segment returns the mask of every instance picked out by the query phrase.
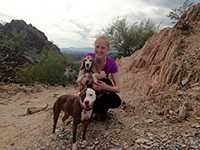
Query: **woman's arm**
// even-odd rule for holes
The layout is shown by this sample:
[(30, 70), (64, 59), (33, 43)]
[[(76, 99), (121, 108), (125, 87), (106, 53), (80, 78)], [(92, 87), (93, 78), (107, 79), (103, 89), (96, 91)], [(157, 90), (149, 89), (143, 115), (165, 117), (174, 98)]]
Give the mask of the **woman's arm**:
[(113, 86), (108, 86), (108, 90), (111, 91), (116, 92), (120, 92), (120, 89), (118, 85), (119, 85), (119, 76), (117, 72), (112, 74), (111, 73), (112, 80), (114, 84)]

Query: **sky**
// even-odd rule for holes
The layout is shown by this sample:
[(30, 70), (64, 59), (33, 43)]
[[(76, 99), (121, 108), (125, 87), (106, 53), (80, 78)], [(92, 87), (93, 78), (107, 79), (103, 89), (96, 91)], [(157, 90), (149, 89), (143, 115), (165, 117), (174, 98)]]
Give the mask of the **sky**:
[(0, 0), (0, 22), (9, 22), (13, 19), (20, 19), (24, 20), (27, 24), (31, 24), (41, 31), (44, 32), (48, 39), (58, 46), (59, 48), (70, 47), (92, 47), (96, 36), (100, 34), (102, 30), (111, 25), (114, 20), (118, 17), (126, 16), (130, 22), (139, 22), (146, 19), (151, 19), (155, 24), (160, 24), (162, 28), (171, 25), (168, 17), (166, 17), (170, 10), (177, 7), (181, 5), (184, 0)]

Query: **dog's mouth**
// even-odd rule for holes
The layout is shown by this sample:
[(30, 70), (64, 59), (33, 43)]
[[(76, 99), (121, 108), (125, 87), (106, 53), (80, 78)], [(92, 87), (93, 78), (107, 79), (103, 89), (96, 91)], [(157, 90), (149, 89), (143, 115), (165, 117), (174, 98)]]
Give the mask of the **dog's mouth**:
[(88, 64), (87, 63), (85, 67), (87, 71), (88, 70), (89, 70), (91, 66)]
[(86, 108), (83, 110), (89, 111), (93, 109), (89, 107), (90, 108)]
[(84, 110), (88, 111), (92, 110), (92, 107), (88, 105), (87, 104), (84, 108)]
[(93, 109), (93, 106), (88, 104), (86, 106), (82, 101), (81, 104), (82, 109), (85, 109), (83, 110), (89, 111)]

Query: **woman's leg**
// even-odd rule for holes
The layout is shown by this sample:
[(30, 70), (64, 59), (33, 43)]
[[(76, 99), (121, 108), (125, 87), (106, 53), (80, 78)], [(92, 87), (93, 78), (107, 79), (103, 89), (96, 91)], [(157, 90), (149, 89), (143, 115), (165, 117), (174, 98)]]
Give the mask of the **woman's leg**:
[(106, 101), (105, 99), (105, 104), (109, 110), (110, 107), (111, 108), (116, 108), (120, 106), (121, 104), (121, 98), (114, 92), (107, 92), (104, 97), (105, 97)]
[(101, 114), (105, 114), (107, 111), (107, 107), (105, 105), (105, 100), (104, 96), (105, 98), (104, 94), (106, 93), (98, 93), (97, 91), (97, 98), (94, 104), (93, 112), (96, 113)]
[[(106, 114), (109, 108), (116, 108), (120, 106), (121, 104), (121, 98), (114, 92), (106, 91), (102, 91), (104, 92), (99, 92), (95, 93), (97, 94), (97, 99), (94, 104), (94, 110), (92, 110), (96, 113)], [(100, 80), (104, 82), (107, 84), (112, 86), (112, 83), (110, 79), (106, 78)]]
[[(96, 113), (100, 113), (105, 114), (108, 110), (110, 108), (116, 108), (120, 106), (121, 104), (121, 98), (114, 92), (105, 92), (103, 93), (98, 93), (98, 94), (97, 98), (98, 97), (94, 104), (94, 112)], [(100, 94), (102, 95), (99, 95)]]

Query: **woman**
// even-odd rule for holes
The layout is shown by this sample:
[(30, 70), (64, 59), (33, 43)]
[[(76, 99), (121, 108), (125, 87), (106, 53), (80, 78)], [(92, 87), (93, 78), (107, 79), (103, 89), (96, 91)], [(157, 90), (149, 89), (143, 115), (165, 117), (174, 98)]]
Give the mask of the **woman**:
[[(101, 36), (96, 39), (95, 44), (95, 53), (91, 53), (87, 54), (93, 56), (95, 61), (94, 65), (95, 69), (98, 73), (98, 77), (97, 77), (99, 80), (93, 84), (93, 88), (96, 90), (97, 94), (97, 99), (95, 102), (93, 112), (102, 116), (102, 118), (105, 118), (108, 110), (110, 108), (115, 108), (119, 107), (121, 103), (121, 99), (120, 98), (116, 93), (120, 92), (120, 90), (118, 84), (118, 67), (114, 60), (111, 58), (107, 56), (110, 48), (110, 44), (109, 39), (105, 36)], [(80, 82), (84, 85), (86, 83), (86, 79), (83, 78)]]

